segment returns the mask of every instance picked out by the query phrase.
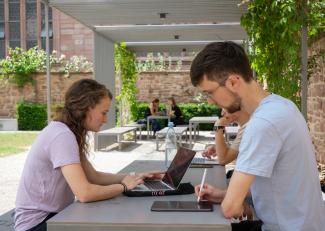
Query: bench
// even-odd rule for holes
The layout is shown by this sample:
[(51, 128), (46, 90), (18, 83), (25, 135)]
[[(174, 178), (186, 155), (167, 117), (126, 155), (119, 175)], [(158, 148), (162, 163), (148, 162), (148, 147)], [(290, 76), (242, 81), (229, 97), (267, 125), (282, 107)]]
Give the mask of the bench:
[(136, 127), (137, 129), (138, 131), (139, 129), (140, 134), (139, 138), (141, 141), (142, 137), (142, 129), (147, 125), (143, 124), (139, 124), (136, 122), (132, 123), (129, 124), (123, 126), (125, 127)]
[(98, 136), (115, 136), (117, 137), (117, 141), (119, 146), (119, 150), (123, 149), (122, 148), (122, 145), (123, 135), (126, 133), (133, 131), (134, 133), (134, 139), (135, 143), (137, 140), (136, 133), (137, 127), (114, 127), (109, 129), (103, 130), (97, 133)]
[[(175, 132), (177, 139), (178, 142), (180, 142), (182, 141), (182, 137), (184, 133), (187, 135), (187, 131), (188, 127), (186, 126), (178, 126), (180, 127), (175, 127), (173, 128)], [(163, 141), (161, 140), (166, 137), (166, 132), (167, 134), (168, 127), (166, 127), (156, 132), (156, 149), (158, 152), (159, 148), (159, 141)]]

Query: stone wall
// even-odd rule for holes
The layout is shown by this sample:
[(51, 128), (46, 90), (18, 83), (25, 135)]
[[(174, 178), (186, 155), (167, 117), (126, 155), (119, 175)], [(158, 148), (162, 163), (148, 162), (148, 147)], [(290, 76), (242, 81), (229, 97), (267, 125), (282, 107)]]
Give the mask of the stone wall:
[[(14, 84), (12, 84), (5, 80), (0, 80), (0, 117), (9, 117), (11, 118), (16, 117), (16, 104), (21, 101), (36, 102), (42, 103), (46, 103), (47, 99), (46, 75), (44, 73), (40, 73), (33, 76), (34, 80), (36, 80), (34, 85), (29, 84), (24, 87), (20, 89)], [(52, 103), (56, 103), (63, 102), (65, 93), (68, 87), (75, 81), (84, 78), (91, 78), (93, 77), (92, 73), (77, 73), (79, 74), (71, 73), (69, 79), (60, 74), (52, 73), (51, 76), (52, 79), (51, 84), (51, 89)]]
[(325, 72), (324, 65), (325, 43), (325, 35), (322, 38), (314, 42), (308, 51), (309, 61), (311, 58), (315, 60), (314, 68), (311, 69), (311, 75), (309, 76), (308, 87), (308, 98), (307, 105), (308, 123), (313, 142), (315, 146), (317, 160), (325, 164)]
[(74, 55), (79, 55), (85, 56), (88, 60), (93, 61), (93, 31), (85, 26), (81, 24), (71, 17), (65, 14), (54, 8), (53, 9), (53, 44), (54, 50), (56, 50), (59, 56), (62, 54), (66, 55), (68, 58)]
[(137, 96), (138, 101), (143, 102), (151, 102), (155, 98), (159, 98), (162, 103), (165, 103), (169, 97), (173, 96), (177, 102), (187, 103), (190, 102), (195, 102), (194, 99), (198, 92), (198, 90), (193, 87), (190, 81), (189, 71), (183, 71), (181, 72), (143, 72), (139, 74), (137, 85), (139, 92)]

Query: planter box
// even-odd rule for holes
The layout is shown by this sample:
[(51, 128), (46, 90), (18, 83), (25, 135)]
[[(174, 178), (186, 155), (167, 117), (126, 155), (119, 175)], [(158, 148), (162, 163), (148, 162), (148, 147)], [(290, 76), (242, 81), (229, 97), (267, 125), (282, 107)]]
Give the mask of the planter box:
[(18, 130), (18, 126), (17, 119), (9, 118), (0, 118), (0, 131), (16, 131)]

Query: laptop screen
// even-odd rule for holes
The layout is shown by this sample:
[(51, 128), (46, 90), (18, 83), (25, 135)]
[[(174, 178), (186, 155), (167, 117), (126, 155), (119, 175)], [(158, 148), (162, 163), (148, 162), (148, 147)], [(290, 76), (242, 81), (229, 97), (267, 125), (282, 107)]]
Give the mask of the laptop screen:
[(161, 180), (164, 182), (176, 188), (178, 187), (182, 179), (191, 163), (192, 160), (196, 153), (195, 151), (181, 147), (180, 147), (177, 152), (163, 179)]

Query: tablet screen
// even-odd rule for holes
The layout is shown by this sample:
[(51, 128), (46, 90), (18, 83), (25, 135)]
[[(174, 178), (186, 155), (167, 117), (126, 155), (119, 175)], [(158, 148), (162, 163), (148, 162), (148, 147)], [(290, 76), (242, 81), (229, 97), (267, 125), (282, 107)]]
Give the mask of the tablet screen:
[(191, 212), (202, 212), (213, 211), (213, 205), (211, 202), (205, 201), (199, 201), (201, 202), (193, 201), (154, 201), (153, 205), (152, 203), (151, 211), (172, 211)]

